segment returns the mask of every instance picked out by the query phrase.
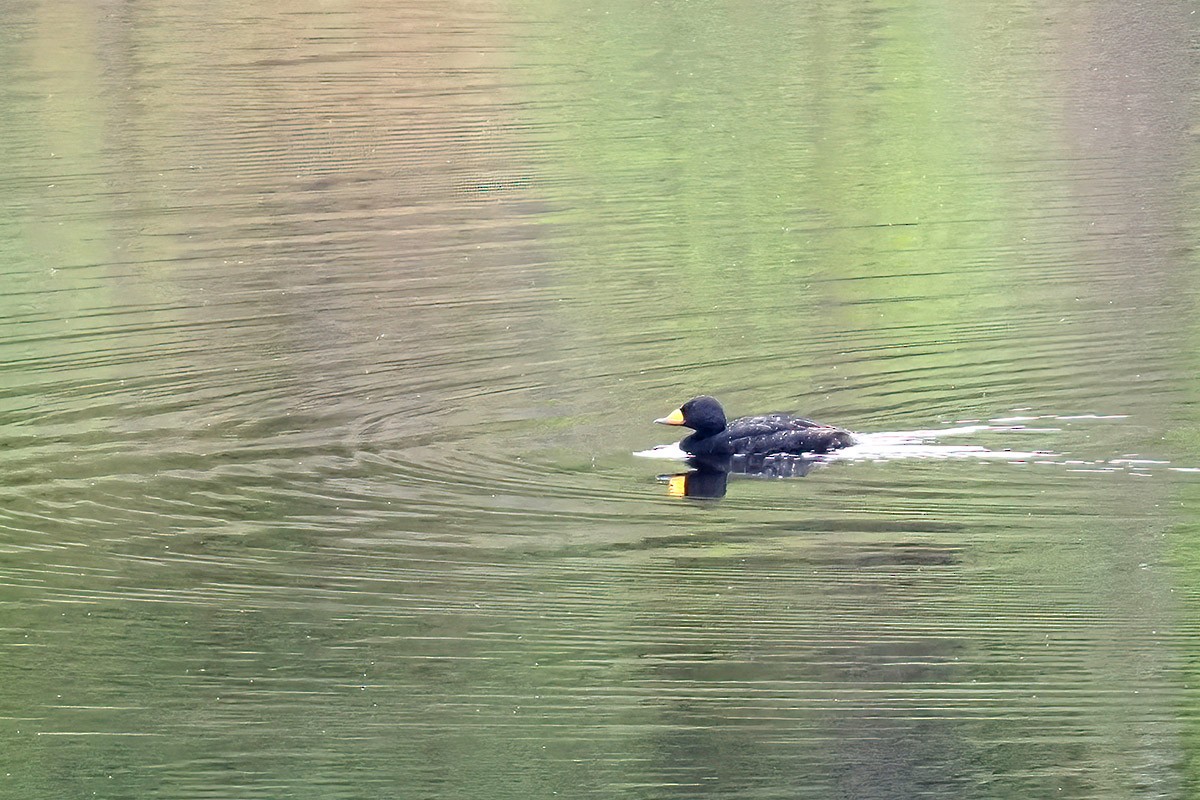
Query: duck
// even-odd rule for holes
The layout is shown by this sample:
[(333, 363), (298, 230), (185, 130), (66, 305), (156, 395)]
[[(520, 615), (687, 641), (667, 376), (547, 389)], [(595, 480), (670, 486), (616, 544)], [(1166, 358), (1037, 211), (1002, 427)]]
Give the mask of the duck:
[(667, 416), (653, 421), (659, 424), (688, 427), (694, 431), (677, 445), (691, 457), (771, 456), (825, 454), (857, 443), (854, 434), (844, 429), (819, 423), (811, 419), (779, 413), (742, 417), (727, 423), (725, 412), (719, 401), (711, 396), (703, 395), (691, 399)]

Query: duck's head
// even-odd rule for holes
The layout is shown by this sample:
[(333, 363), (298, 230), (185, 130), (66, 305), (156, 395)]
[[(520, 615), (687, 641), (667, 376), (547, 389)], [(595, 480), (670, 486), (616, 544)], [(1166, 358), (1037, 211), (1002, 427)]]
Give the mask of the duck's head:
[(689, 427), (702, 435), (711, 435), (726, 429), (726, 418), (720, 403), (714, 398), (710, 396), (699, 396), (690, 400), (666, 417), (654, 420), (660, 424)]

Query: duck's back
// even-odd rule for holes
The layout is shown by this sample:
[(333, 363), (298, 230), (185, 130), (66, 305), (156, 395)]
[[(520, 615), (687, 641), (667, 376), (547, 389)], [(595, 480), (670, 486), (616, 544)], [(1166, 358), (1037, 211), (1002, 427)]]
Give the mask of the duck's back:
[(739, 418), (730, 423), (721, 437), (726, 439), (730, 454), (813, 453), (823, 453), (849, 446), (855, 443), (853, 435), (844, 429), (823, 425), (811, 419), (778, 413), (766, 415)]

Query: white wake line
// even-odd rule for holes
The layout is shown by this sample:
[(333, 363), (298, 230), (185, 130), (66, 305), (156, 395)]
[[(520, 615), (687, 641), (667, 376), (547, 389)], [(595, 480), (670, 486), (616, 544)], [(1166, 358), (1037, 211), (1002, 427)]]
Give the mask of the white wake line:
[(634, 451), (633, 456), (652, 459), (685, 461), (689, 455), (679, 447), (677, 443), (669, 444), (659, 445), (649, 450), (641, 451)]
[[(824, 462), (844, 461), (853, 462), (884, 462), (904, 460), (982, 460), (1066, 467), (1069, 472), (1084, 472), (1107, 473), (1122, 472), (1147, 477), (1152, 469), (1183, 473), (1200, 473), (1200, 467), (1176, 467), (1163, 460), (1126, 457), (1106, 460), (1062, 459), (1061, 454), (1045, 451), (990, 450), (977, 445), (947, 445), (905, 444), (883, 445), (872, 443), (856, 445), (825, 455), (810, 454), (789, 457)], [(634, 452), (634, 456), (652, 459), (682, 462), (687, 460), (687, 454), (675, 444), (666, 444), (649, 450)], [(890, 433), (880, 435), (890, 437), (896, 435)]]
[(1059, 454), (1047, 451), (994, 450), (980, 445), (937, 445), (928, 443), (943, 437), (968, 435), (986, 432), (1050, 433), (1060, 430), (1055, 428), (1031, 428), (1021, 425), (969, 424), (951, 428), (856, 434), (857, 444), (823, 456), (821, 460), (884, 461), (904, 459), (982, 459), (1010, 461), (1027, 461), (1052, 459)]
[(1008, 425), (1000, 426), (989, 424), (970, 424), (951, 428), (908, 431), (865, 433), (856, 433), (857, 446), (915, 444), (948, 436), (959, 436), (987, 432), (1052, 433), (1061, 432), (1061, 428), (1032, 428), (1022, 425)]
[[(1053, 458), (1058, 454), (1048, 452), (994, 451), (982, 446), (968, 445), (934, 445), (915, 443), (902, 443), (888, 444), (880, 442), (862, 443), (827, 454), (809, 454), (781, 457), (819, 461), (886, 461), (904, 459), (992, 459), (1018, 461)], [(685, 461), (689, 456), (675, 444), (668, 444), (632, 454), (637, 457), (660, 460)]]
[(905, 443), (889, 444), (865, 442), (817, 457), (826, 461), (888, 461), (906, 459), (983, 459), (1009, 461), (1050, 461), (1059, 454), (1047, 451), (991, 450), (983, 446), (971, 445), (935, 445), (915, 443)]
[[(1053, 457), (1052, 452), (996, 451), (977, 445), (931, 445), (926, 442), (945, 436), (967, 435), (990, 431), (1050, 432), (1057, 429), (1032, 429), (1022, 426), (999, 426), (984, 424), (970, 424), (952, 428), (909, 431), (855, 434), (858, 444), (827, 454), (807, 454), (794, 457), (820, 461), (851, 460), (940, 459), (961, 458), (985, 458), (1016, 461)], [(656, 446), (649, 450), (637, 451), (633, 455), (644, 458), (683, 461), (689, 456), (675, 443)]]

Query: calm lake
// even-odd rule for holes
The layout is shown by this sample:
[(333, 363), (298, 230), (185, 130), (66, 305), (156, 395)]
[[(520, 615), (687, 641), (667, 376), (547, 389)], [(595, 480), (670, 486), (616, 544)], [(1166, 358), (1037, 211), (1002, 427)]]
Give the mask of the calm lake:
[[(0, 2), (0, 647), (1, 796), (16, 798), (754, 798), (1190, 798), (1200, 792), (1200, 16), (1188, 1), (790, 3), (300, 0), (288, 3), (48, 2)], [(696, 394), (716, 394), (732, 415), (788, 410), (852, 429), (881, 446), (780, 477), (732, 475), (716, 489), (677, 497), (683, 463), (634, 455), (680, 438), (654, 421)]]

